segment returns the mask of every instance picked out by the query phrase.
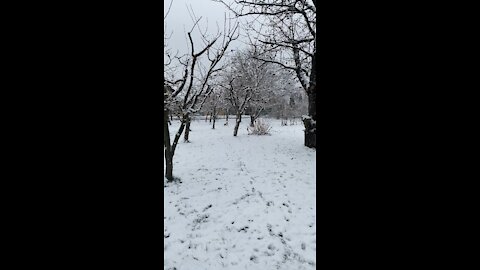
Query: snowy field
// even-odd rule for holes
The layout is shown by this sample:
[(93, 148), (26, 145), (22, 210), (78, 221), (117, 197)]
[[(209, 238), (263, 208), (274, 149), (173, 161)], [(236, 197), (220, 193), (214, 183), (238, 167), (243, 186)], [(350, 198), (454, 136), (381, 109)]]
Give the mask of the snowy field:
[[(217, 120), (215, 131), (211, 127), (211, 123), (200, 120), (191, 123), (190, 143), (184, 143), (182, 135), (174, 157), (174, 176), (180, 178), (183, 183), (167, 183), (164, 188), (164, 269), (190, 270), (240, 269), (261, 270), (280, 269), (291, 270), (316, 269), (316, 187), (315, 150), (303, 146), (303, 124), (298, 120), (296, 125), (281, 126), (280, 120), (267, 119), (272, 124), (271, 136), (249, 136), (246, 129), (250, 121), (248, 116), (243, 118), (237, 137), (233, 137), (234, 118), (230, 119), (228, 126), (224, 126), (224, 119)], [(179, 125), (178, 121), (174, 121), (170, 127), (172, 140)]]

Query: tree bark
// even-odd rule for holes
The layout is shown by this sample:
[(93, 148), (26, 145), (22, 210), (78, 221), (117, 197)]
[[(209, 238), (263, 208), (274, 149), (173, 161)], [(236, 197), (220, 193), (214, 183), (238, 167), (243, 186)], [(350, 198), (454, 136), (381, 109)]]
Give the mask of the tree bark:
[[(183, 131), (185, 127), (185, 125), (184, 121), (181, 121), (179, 129), (175, 136), (172, 144), (170, 146), (170, 139), (169, 135), (164, 137), (169, 139), (164, 140), (165, 148), (166, 170), (166, 177), (168, 182), (170, 182), (174, 180), (173, 175), (173, 159), (176, 147)], [(168, 127), (167, 125), (166, 133), (169, 133)]]
[(226, 110), (226, 120), (224, 125), (228, 125), (229, 114), (228, 107)]
[(173, 155), (171, 150), (170, 137), (168, 119), (169, 111), (165, 109), (164, 114), (163, 124), (164, 128), (164, 150), (166, 165), (166, 172), (165, 176), (167, 179), (167, 181), (173, 181)]
[(166, 172), (165, 177), (167, 178), (167, 182), (171, 182), (174, 180), (173, 175), (173, 158), (170, 153), (165, 152), (166, 164)]
[(259, 117), (261, 112), (263, 111), (263, 107), (262, 107), (255, 112), (253, 109), (251, 110), (252, 112), (250, 115), (250, 127), (254, 127), (255, 120)]
[(215, 129), (216, 115), (216, 107), (214, 107), (213, 110), (213, 122), (212, 129)]
[(316, 82), (316, 52), (312, 58), (312, 67), (311, 71), (310, 82), (307, 94), (308, 94), (308, 113), (311, 118), (309, 119), (304, 119), (305, 131), (305, 146), (312, 148), (316, 148), (316, 137), (317, 133), (316, 128), (316, 123), (317, 119), (316, 114), (316, 95), (317, 91)]
[(237, 136), (238, 132), (238, 129), (241, 122), (241, 113), (239, 116), (237, 113), (236, 118), (236, 123), (234, 129), (234, 134), (232, 135)]
[(186, 126), (185, 129), (184, 140), (185, 142), (189, 142), (189, 137), (190, 127), (191, 119), (189, 115), (188, 114), (185, 118), (185, 122)]

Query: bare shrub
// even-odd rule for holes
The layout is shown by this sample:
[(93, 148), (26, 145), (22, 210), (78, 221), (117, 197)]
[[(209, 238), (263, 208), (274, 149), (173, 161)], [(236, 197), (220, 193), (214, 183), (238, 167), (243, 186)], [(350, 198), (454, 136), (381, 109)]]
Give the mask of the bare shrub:
[(247, 127), (248, 134), (251, 135), (270, 135), (269, 130), (270, 132), (271, 126), (268, 122), (264, 121), (261, 119), (257, 119), (256, 121), (255, 119), (254, 126), (252, 127)]

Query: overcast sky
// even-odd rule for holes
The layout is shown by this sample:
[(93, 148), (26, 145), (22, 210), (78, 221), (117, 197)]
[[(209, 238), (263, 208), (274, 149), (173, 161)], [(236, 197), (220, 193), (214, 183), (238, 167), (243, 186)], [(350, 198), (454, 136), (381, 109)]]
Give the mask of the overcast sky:
[[(173, 0), (173, 2), (165, 22), (168, 35), (173, 31), (173, 35), (168, 42), (168, 46), (176, 51), (178, 49), (181, 54), (186, 53), (187, 51), (187, 42), (188, 44), (186, 33), (194, 26), (188, 10), (191, 6), (197, 18), (202, 17), (200, 24), (204, 30), (208, 22), (208, 32), (212, 34), (216, 33), (217, 29), (216, 22), (222, 29), (223, 27), (225, 13), (229, 17), (231, 15), (224, 5), (210, 0)], [(192, 37), (196, 49), (203, 45), (200, 41), (198, 32), (193, 32)], [(234, 49), (238, 47), (245, 47), (241, 42), (235, 41), (230, 44), (230, 49)], [(164, 0), (164, 16), (166, 13), (171, 1), (169, 0)]]
[[(168, 41), (168, 48), (171, 48), (174, 54), (178, 49), (179, 56), (189, 52), (187, 48), (188, 40), (187, 33), (193, 25), (193, 23), (188, 10), (191, 6), (197, 18), (202, 17), (201, 22), (202, 29), (204, 29), (208, 21), (208, 32), (213, 35), (217, 32), (217, 22), (223, 31), (224, 16), (232, 17), (231, 13), (223, 4), (209, 0), (173, 0), (172, 4), (165, 23), (168, 35), (173, 32), (172, 36)], [(247, 38), (242, 37), (242, 30), (240, 26), (240, 36), (238, 40), (232, 42), (229, 47), (229, 50), (236, 50), (246, 48)], [(191, 34), (197, 52), (204, 46), (197, 31)], [(164, 0), (164, 15), (165, 15), (169, 7), (171, 0)], [(247, 18), (243, 17), (242, 19), (244, 24)], [(207, 61), (205, 57), (198, 61)], [(300, 88), (300, 84), (296, 82), (298, 88)]]

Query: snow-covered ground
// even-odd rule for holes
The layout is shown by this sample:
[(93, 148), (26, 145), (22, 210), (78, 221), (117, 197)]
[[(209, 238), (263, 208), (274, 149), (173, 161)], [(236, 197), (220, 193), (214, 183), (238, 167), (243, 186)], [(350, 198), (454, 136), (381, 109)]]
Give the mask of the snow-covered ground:
[[(237, 138), (233, 136), (234, 119), (225, 127), (223, 119), (218, 120), (214, 131), (210, 123), (203, 120), (191, 122), (190, 143), (183, 143), (183, 134), (174, 157), (174, 176), (180, 178), (183, 183), (167, 183), (164, 188), (164, 269), (190, 270), (241, 269), (256, 270), (283, 269), (296, 270), (316, 268), (316, 184), (315, 151), (303, 146), (303, 124), (298, 120), (296, 125), (281, 126), (280, 120), (267, 119), (272, 124), (271, 136), (256, 136), (246, 134), (249, 120), (246, 116), (242, 121)], [(170, 127), (172, 139), (179, 125), (178, 121), (174, 121)]]

